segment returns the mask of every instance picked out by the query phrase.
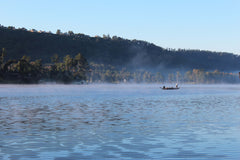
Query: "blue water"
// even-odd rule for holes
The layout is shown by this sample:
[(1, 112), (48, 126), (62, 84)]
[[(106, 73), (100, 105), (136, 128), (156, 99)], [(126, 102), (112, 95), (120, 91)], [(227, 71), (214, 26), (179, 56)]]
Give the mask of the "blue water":
[(158, 85), (0, 85), (0, 159), (7, 160), (30, 160), (28, 159), (46, 160), (50, 159), (59, 160), (92, 159), (205, 159), (240, 159), (240, 85), (182, 85), (180, 90), (161, 90)]

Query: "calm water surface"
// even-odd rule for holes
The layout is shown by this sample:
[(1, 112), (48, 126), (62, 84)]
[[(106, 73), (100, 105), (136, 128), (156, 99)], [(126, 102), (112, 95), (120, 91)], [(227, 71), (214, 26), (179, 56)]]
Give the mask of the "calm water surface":
[(7, 160), (49, 159), (60, 160), (91, 159), (217, 159), (240, 159), (240, 85), (184, 85), (180, 90), (168, 91), (160, 90), (158, 85), (0, 85), (0, 159)]

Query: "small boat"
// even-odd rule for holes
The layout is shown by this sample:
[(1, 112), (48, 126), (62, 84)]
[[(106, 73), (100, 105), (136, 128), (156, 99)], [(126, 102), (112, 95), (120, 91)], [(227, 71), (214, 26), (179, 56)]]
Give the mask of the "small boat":
[(179, 87), (160, 87), (161, 89), (166, 90), (176, 90), (181, 88)]
[(179, 85), (178, 84), (177, 82), (175, 87), (166, 87), (164, 86), (159, 88), (162, 88), (164, 90), (176, 90), (181, 88), (177, 86)]

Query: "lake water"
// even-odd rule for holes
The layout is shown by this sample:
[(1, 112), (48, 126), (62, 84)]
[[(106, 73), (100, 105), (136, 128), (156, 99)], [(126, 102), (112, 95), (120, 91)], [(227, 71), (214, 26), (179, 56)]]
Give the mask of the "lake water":
[(0, 85), (0, 159), (7, 160), (23, 160), (33, 159), (46, 160), (50, 159), (59, 160), (92, 159), (202, 159), (240, 159), (240, 85), (182, 85), (180, 90), (170, 90), (172, 91), (161, 90), (158, 85)]

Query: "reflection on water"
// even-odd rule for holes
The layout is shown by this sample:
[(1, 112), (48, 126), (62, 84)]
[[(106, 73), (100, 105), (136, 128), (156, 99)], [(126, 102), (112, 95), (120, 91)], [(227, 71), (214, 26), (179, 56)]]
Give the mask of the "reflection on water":
[(157, 85), (84, 85), (30, 85), (26, 86), (16, 85), (0, 85), (0, 159), (54, 159), (58, 160), (73, 159), (157, 159), (165, 158), (174, 159), (240, 159), (240, 155), (239, 151), (240, 145), (240, 86), (226, 85), (228, 86), (183, 86), (180, 90), (174, 91), (168, 91), (160, 90)]

